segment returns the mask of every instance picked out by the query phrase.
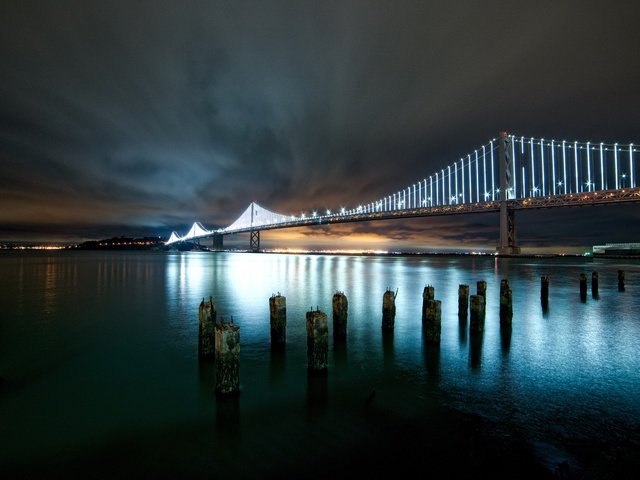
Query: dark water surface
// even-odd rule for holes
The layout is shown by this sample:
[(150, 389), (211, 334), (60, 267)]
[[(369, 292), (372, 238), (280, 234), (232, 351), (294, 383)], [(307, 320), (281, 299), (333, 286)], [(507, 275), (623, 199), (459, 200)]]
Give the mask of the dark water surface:
[[(631, 261), (572, 258), (500, 259), (488, 256), (379, 257), (214, 253), (98, 252), (18, 253), (0, 254), (0, 470), (3, 478), (64, 477), (106, 478), (147, 477), (333, 478), (359, 475), (394, 478), (417, 469), (421, 476), (448, 478), (453, 474), (470, 474), (477, 478), (634, 478), (640, 467), (640, 263)], [(213, 296), (218, 312), (241, 326), (241, 394), (231, 399), (215, 397), (215, 367), (198, 359), (198, 306), (203, 297)], [(312, 306), (329, 314), (329, 374), (317, 377), (307, 374), (305, 314)], [(488, 281), (485, 332), (480, 336), (469, 335), (469, 323), (458, 320), (458, 284), (469, 284), (474, 295), (478, 279)], [(422, 289), (433, 284), (436, 298), (442, 301), (442, 336), (439, 348), (424, 343), (421, 323)], [(284, 354), (270, 351), (268, 298), (277, 291), (287, 297), (287, 345)], [(332, 340), (331, 295), (344, 290), (349, 302), (348, 337), (343, 345)], [(510, 333), (499, 326), (499, 286), (506, 277), (513, 291), (513, 325)], [(398, 291), (394, 334), (382, 336), (382, 296), (387, 287)], [(599, 271), (599, 298), (579, 299), (579, 274)], [(540, 276), (550, 275), (549, 310), (544, 312), (540, 304)], [(626, 292), (617, 290), (617, 270), (626, 271)]]

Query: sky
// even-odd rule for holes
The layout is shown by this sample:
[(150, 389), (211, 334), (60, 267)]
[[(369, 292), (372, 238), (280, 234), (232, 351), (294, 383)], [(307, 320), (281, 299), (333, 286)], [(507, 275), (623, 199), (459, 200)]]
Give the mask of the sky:
[[(123, 235), (166, 235), (174, 230), (184, 234), (195, 220), (210, 228), (229, 225), (253, 200), (271, 210), (287, 214), (354, 206), (392, 193), (452, 163), (505, 130), (516, 135), (600, 142), (640, 143), (640, 47), (640, 2), (548, 1), (322, 1), (54, 1), (4, 0), (0, 5), (0, 240), (72, 242)], [(417, 250), (432, 248), (494, 249), (499, 235), (497, 214), (475, 214), (263, 232), (262, 246), (297, 248)], [(640, 241), (640, 204), (518, 212), (519, 241), (524, 249), (577, 249), (609, 241)], [(248, 244), (248, 237), (227, 240)]]

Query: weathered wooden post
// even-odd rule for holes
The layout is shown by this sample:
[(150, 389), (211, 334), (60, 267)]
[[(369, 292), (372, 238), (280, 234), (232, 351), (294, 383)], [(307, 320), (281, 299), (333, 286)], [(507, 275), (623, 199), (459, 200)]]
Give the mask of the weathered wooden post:
[(306, 313), (307, 348), (308, 370), (313, 372), (326, 371), (328, 359), (328, 332), (327, 315), (323, 312), (319, 310), (314, 311), (312, 310)]
[(232, 323), (216, 323), (215, 328), (216, 373), (216, 392), (225, 395), (239, 392), (239, 374), (240, 352), (240, 327)]
[(199, 317), (199, 338), (198, 347), (199, 357), (203, 358), (207, 357), (211, 357), (215, 355), (215, 337), (216, 309), (211, 296), (207, 302), (203, 299), (199, 307), (198, 315)]
[(592, 295), (593, 298), (598, 298), (599, 294), (599, 275), (597, 271), (593, 271), (592, 274), (592, 279), (591, 283)]
[(544, 309), (548, 306), (549, 284), (549, 278), (546, 274), (541, 277), (541, 291), (540, 289), (541, 303), (543, 307)]
[(435, 298), (434, 287), (430, 285), (428, 285), (424, 287), (423, 292), (422, 315), (422, 320), (424, 324), (426, 317), (427, 302), (430, 300), (434, 300)]
[(388, 331), (392, 331), (394, 328), (395, 316), (396, 310), (395, 303), (395, 299), (397, 295), (397, 289), (395, 293), (387, 288), (383, 296), (383, 303), (382, 312), (383, 316), (382, 321), (382, 329)]
[(475, 333), (481, 333), (484, 327), (485, 313), (485, 297), (481, 295), (470, 295), (470, 332)]
[(483, 280), (479, 280), (481, 281), (477, 281), (477, 295), (482, 296), (485, 298), (485, 304), (486, 302), (486, 298), (487, 282)]
[(469, 285), (464, 284), (460, 284), (458, 290), (458, 315), (459, 319), (466, 318), (468, 313), (469, 297)]
[(618, 291), (625, 291), (625, 272), (622, 270), (618, 270)]
[(272, 295), (269, 300), (270, 318), (270, 329), (271, 343), (273, 347), (285, 346), (286, 340), (286, 297), (279, 294), (277, 295)]
[(346, 295), (342, 292), (336, 292), (333, 296), (332, 304), (333, 310), (333, 334), (334, 338), (345, 338), (347, 333), (348, 305), (348, 301)]
[(587, 279), (586, 274), (582, 273), (580, 275), (580, 295), (581, 301), (585, 302), (587, 297)]
[(427, 343), (439, 343), (441, 335), (441, 300), (427, 299), (424, 307), (423, 322), (423, 326), (424, 338)]
[(500, 289), (500, 311), (499, 313), (501, 326), (506, 327), (510, 327), (512, 323), (513, 310), (512, 309), (512, 291), (509, 286), (507, 279), (502, 279)]

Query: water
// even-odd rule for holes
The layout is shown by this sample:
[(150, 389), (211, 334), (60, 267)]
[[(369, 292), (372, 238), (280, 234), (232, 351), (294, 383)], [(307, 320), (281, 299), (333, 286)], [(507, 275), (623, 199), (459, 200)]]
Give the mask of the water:
[[(489, 256), (374, 257), (224, 253), (94, 252), (10, 253), (0, 255), (0, 377), (0, 468), (15, 478), (37, 475), (99, 477), (143, 476), (222, 477), (231, 474), (248, 478), (340, 476), (359, 471), (371, 476), (411, 471), (408, 465), (428, 465), (432, 473), (488, 472), (493, 476), (544, 476), (620, 478), (637, 467), (640, 436), (640, 264), (632, 261), (572, 258), (536, 259), (499, 259)], [(241, 327), (241, 395), (226, 400), (214, 395), (215, 367), (197, 359), (199, 301), (212, 295), (219, 313)], [(326, 377), (307, 375), (305, 312), (316, 307), (328, 313), (331, 333), (331, 299), (336, 290), (344, 291), (349, 301), (348, 337), (345, 345), (329, 340), (329, 365)], [(457, 285), (468, 284), (475, 295), (477, 280), (488, 281), (485, 332), (476, 338), (457, 317)], [(435, 298), (442, 301), (442, 334), (440, 348), (423, 343), (421, 324), (422, 290), (427, 283), (435, 287)], [(284, 355), (270, 351), (268, 298), (277, 291), (287, 297), (287, 346)], [(499, 327), (499, 286), (506, 277), (513, 291), (513, 326), (510, 333)], [(382, 295), (387, 288), (398, 289), (394, 335), (383, 335), (381, 328)], [(579, 274), (599, 271), (599, 298), (579, 299)], [(540, 276), (550, 275), (549, 310), (540, 307)], [(626, 270), (626, 292), (617, 291), (617, 270)]]

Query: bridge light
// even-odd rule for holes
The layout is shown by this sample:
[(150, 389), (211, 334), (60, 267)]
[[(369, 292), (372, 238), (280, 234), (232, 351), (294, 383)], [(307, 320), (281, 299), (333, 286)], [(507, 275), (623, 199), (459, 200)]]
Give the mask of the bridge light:
[(331, 210), (329, 209), (326, 210), (326, 215), (331, 215)]
[(317, 212), (314, 211), (313, 214), (314, 219), (317, 215)]
[(345, 208), (343, 207), (342, 206), (340, 214), (341, 213), (343, 216), (345, 213)]
[(303, 213), (301, 213), (301, 219), (304, 219), (305, 218), (305, 214)]
[(485, 195), (485, 199), (488, 199), (490, 197), (490, 193), (489, 192), (485, 192), (484, 197)]

